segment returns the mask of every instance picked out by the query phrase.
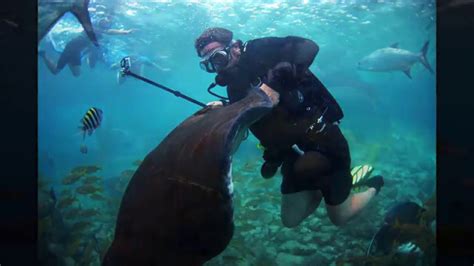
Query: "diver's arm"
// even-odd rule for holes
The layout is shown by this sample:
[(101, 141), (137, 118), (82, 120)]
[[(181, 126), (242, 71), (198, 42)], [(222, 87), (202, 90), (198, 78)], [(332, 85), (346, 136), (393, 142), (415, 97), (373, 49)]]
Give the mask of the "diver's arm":
[(152, 67), (161, 71), (168, 71), (171, 69), (167, 68), (164, 68), (157, 64), (151, 61), (147, 60), (143, 63), (146, 65)]
[(209, 101), (206, 105), (208, 106), (215, 107), (223, 107), (224, 105), (225, 104), (221, 101), (212, 101), (210, 103)]
[[(279, 100), (279, 93), (271, 88), (267, 85), (263, 83), (258, 88), (258, 89), (263, 91), (270, 99), (271, 103), (272, 101), (273, 106), (276, 106), (278, 104)], [(220, 107), (224, 106), (224, 102), (222, 101), (212, 101), (205, 104), (208, 106), (216, 107)]]
[(304, 76), (304, 75), (314, 60), (319, 51), (319, 46), (313, 41), (309, 39), (293, 36), (289, 36), (284, 39), (284, 43), (280, 51), (280, 63), (287, 62), (291, 64), (294, 68), (294, 78), (299, 79)]
[(298, 68), (300, 67), (306, 69), (312, 64), (315, 58), (319, 51), (319, 46), (313, 41), (309, 39), (298, 37), (293, 36), (289, 36), (285, 38), (287, 43), (283, 49), (283, 50), (291, 55), (289, 62), (295, 64)]
[(111, 65), (110, 64), (110, 68), (111, 70), (115, 70), (119, 68), (120, 67), (120, 63), (115, 63)]
[[(304, 38), (292, 36), (282, 38), (274, 37), (269, 37), (255, 40), (250, 44), (251, 56), (258, 57), (258, 60), (266, 63), (270, 70), (267, 74), (265, 83), (277, 91), (281, 91), (282, 88), (292, 88), (294, 83), (299, 81), (303, 77), (304, 77), (309, 67), (313, 62), (319, 50), (319, 46), (314, 41)], [(267, 51), (264, 53), (257, 51), (263, 51)]]
[(104, 34), (113, 35), (127, 35), (133, 32), (133, 30), (131, 29), (127, 30), (119, 29), (108, 29), (103, 32)]

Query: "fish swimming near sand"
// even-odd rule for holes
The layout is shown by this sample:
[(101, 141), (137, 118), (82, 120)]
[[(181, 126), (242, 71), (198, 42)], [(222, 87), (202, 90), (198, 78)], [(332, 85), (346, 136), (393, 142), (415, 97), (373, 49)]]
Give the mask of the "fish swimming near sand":
[(359, 70), (363, 70), (377, 72), (384, 72), (401, 71), (407, 75), (411, 80), (411, 68), (415, 63), (419, 62), (433, 74), (434, 72), (427, 59), (426, 55), (429, 45), (429, 41), (426, 41), (418, 54), (404, 49), (400, 49), (398, 43), (393, 44), (389, 47), (379, 49), (373, 52), (359, 61), (357, 67)]
[(225, 249), (232, 237), (234, 229), (233, 216), (233, 185), (231, 173), (232, 156), (240, 144), (248, 127), (272, 109), (272, 100), (260, 90), (250, 91), (247, 97), (226, 107), (215, 107), (209, 106), (194, 114), (179, 125), (152, 151), (147, 155), (132, 177), (124, 194), (117, 218), (114, 238), (103, 260), (103, 265), (201, 265), (219, 254)]
[(65, 13), (70, 12), (74, 14), (79, 21), (83, 27), (85, 32), (91, 41), (97, 46), (99, 46), (98, 43), (97, 38), (93, 30), (92, 24), (88, 10), (89, 0), (39, 0), (38, 7), (38, 41), (42, 40), (51, 29), (57, 22)]

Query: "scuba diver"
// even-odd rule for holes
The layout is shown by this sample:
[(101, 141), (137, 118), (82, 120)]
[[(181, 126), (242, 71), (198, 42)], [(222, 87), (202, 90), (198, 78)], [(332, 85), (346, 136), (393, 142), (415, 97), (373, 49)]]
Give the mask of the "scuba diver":
[[(102, 55), (100, 48), (94, 46), (92, 42), (88, 38), (85, 33), (81, 33), (80, 35), (73, 39), (66, 45), (57, 62), (54, 62), (51, 58), (46, 55), (45, 51), (39, 51), (39, 55), (43, 58), (48, 69), (55, 75), (59, 73), (67, 64), (75, 77), (79, 77), (81, 72), (80, 70), (82, 55), (87, 54), (88, 65), (92, 68), (95, 66), (96, 62), (101, 59)], [(111, 29), (112, 21), (107, 18), (101, 18), (94, 27), (94, 30), (98, 39), (102, 39), (103, 34), (112, 35), (126, 35), (132, 33), (133, 30)]]
[[(319, 50), (318, 45), (311, 40), (295, 36), (281, 37), (269, 37), (251, 40), (244, 43), (240, 40), (234, 40), (232, 31), (222, 28), (208, 28), (195, 41), (195, 48), (200, 59), (200, 67), (210, 73), (217, 73), (214, 83), (210, 85), (208, 91), (216, 85), (227, 86), (228, 99), (230, 103), (243, 99), (250, 90), (263, 84), (279, 93), (279, 102), (270, 113), (253, 124), (249, 129), (259, 140), (264, 148), (264, 163), (261, 169), (261, 175), (265, 178), (271, 178), (281, 165), (282, 180), (281, 187), (282, 198), (281, 207), (281, 219), (284, 226), (295, 227), (316, 210), (323, 197), (325, 201), (328, 215), (333, 224), (339, 226), (344, 224), (362, 210), (379, 191), (384, 184), (382, 175), (366, 178), (362, 183), (369, 188), (363, 192), (352, 194), (351, 158), (348, 144), (338, 125), (343, 116), (341, 108), (327, 89), (309, 69)], [(219, 96), (225, 101), (215, 101), (207, 104), (218, 108), (227, 104), (226, 97)]]

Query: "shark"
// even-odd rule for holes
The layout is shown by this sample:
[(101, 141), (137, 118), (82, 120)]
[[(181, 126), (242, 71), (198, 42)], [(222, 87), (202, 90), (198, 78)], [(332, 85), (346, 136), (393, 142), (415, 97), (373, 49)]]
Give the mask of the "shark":
[(38, 11), (38, 41), (42, 40), (51, 29), (57, 22), (65, 13), (70, 12), (77, 18), (83, 27), (87, 35), (94, 45), (99, 46), (96, 35), (95, 35), (88, 10), (89, 0), (39, 0)]
[(357, 68), (361, 70), (377, 72), (384, 72), (401, 71), (407, 75), (411, 80), (411, 68), (415, 63), (419, 62), (433, 74), (434, 72), (426, 57), (429, 45), (429, 41), (426, 41), (423, 46), (420, 52), (417, 53), (399, 48), (399, 44), (395, 43), (388, 47), (376, 50), (363, 58), (358, 63)]

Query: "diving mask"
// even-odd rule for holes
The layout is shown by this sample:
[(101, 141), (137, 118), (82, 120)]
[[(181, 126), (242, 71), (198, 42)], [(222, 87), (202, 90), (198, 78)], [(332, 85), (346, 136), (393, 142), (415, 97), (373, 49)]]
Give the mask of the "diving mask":
[(235, 44), (242, 45), (242, 42), (239, 40), (232, 40), (226, 47), (222, 48), (217, 48), (207, 55), (200, 61), (200, 65), (202, 69), (210, 73), (215, 73), (226, 67), (229, 63), (231, 59), (231, 49)]
[(200, 61), (200, 67), (204, 70), (210, 73), (214, 73), (226, 67), (231, 59), (230, 46), (224, 48), (216, 49), (206, 56)]

